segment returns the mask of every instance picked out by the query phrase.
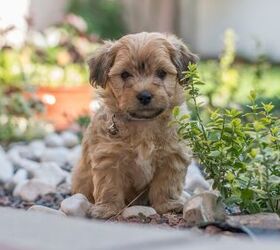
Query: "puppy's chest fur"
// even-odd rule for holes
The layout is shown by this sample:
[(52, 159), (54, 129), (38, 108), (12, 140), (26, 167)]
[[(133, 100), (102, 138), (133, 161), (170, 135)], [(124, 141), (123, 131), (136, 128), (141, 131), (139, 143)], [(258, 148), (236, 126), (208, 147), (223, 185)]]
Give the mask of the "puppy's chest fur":
[(163, 165), (162, 159), (167, 157), (170, 152), (170, 147), (173, 143), (177, 143), (177, 140), (176, 140), (170, 136), (170, 131), (161, 131), (159, 125), (150, 125), (144, 125), (131, 129), (125, 129), (123, 135), (126, 139), (122, 141), (128, 146), (129, 144), (129, 153), (125, 155), (127, 155), (126, 161), (123, 165), (125, 166), (125, 170), (130, 180), (132, 185), (136, 190), (140, 190), (144, 188), (151, 182), (154, 177), (156, 170)]
[(168, 122), (135, 122), (133, 123), (116, 120), (117, 134), (110, 134), (108, 129), (112, 124), (111, 116), (107, 116), (106, 120), (102, 115), (102, 119), (96, 119), (93, 123), (94, 131), (91, 137), (96, 139), (92, 149), (102, 148), (106, 148), (106, 151), (93, 150), (94, 159), (98, 155), (104, 159), (108, 157), (116, 160), (112, 161), (113, 167), (117, 166), (122, 174), (127, 185), (131, 186), (137, 191), (142, 189), (149, 185), (156, 173), (158, 168), (165, 167), (172, 167), (171, 164), (178, 164), (177, 162), (172, 162), (172, 155), (179, 154), (183, 156), (174, 157), (182, 159), (179, 164), (185, 165), (184, 161), (183, 150), (178, 141), (176, 130), (167, 126)]
[(132, 179), (133, 179), (133, 183), (132, 184), (136, 190), (139, 190), (143, 188), (150, 183), (154, 175), (156, 169), (156, 165), (155, 162), (157, 157), (156, 156), (157, 152), (156, 147), (153, 142), (147, 143), (144, 142), (134, 147), (134, 159), (131, 159), (131, 167), (129, 170), (129, 174)]

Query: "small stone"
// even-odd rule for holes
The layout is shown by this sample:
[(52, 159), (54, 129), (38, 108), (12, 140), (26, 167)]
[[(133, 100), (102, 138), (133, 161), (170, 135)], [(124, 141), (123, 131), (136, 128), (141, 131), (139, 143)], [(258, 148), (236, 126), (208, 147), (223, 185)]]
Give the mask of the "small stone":
[(70, 151), (67, 149), (63, 147), (58, 147), (54, 148), (46, 148), (46, 149), (43, 153), (41, 157), (41, 161), (44, 162), (53, 162), (57, 163), (60, 167), (67, 163), (67, 160), (69, 156)]
[(79, 139), (77, 135), (71, 132), (67, 131), (61, 134), (62, 142), (63, 140), (63, 145), (66, 147), (71, 148), (79, 144)]
[(82, 149), (81, 145), (78, 145), (74, 147), (70, 152), (69, 156), (67, 160), (67, 162), (72, 169), (75, 165), (77, 165), (78, 162), (81, 156)]
[(209, 192), (207, 192), (201, 193), (192, 197), (185, 203), (183, 213), (183, 218), (185, 219), (187, 227), (188, 226), (192, 226), (199, 225), (205, 223), (219, 221), (224, 221), (226, 217), (226, 214), (224, 206), (220, 198), (216, 193), (207, 191)]
[(85, 196), (79, 193), (78, 193), (62, 201), (60, 209), (63, 212), (67, 215), (72, 216), (79, 217), (83, 217), (87, 216), (88, 212), (92, 205)]
[(38, 197), (46, 194), (51, 193), (55, 191), (55, 189), (54, 187), (39, 180), (35, 179), (31, 179), (20, 183), (17, 185), (13, 192), (13, 196), (19, 197), (23, 200), (28, 201), (35, 201)]
[(27, 180), (28, 176), (28, 172), (24, 169), (19, 169), (11, 179), (11, 180), (6, 183), (5, 188), (8, 190), (12, 191), (18, 184), (23, 182)]
[(185, 199), (188, 200), (191, 196), (189, 193), (184, 190), (183, 190), (182, 194)]
[(256, 213), (258, 214), (246, 215), (229, 216), (227, 220), (228, 223), (233, 226), (245, 226), (249, 227), (256, 228), (279, 230), (280, 228), (280, 217), (275, 213)]
[(45, 143), (47, 147), (62, 147), (63, 145), (63, 140), (58, 134), (54, 133), (50, 134), (45, 137)]
[(0, 147), (0, 183), (2, 182), (4, 183), (8, 181), (8, 180), (12, 178), (14, 169), (13, 166), (10, 161), (9, 161), (7, 156), (1, 146)]
[(39, 160), (41, 157), (46, 147), (44, 141), (40, 140), (35, 140), (31, 142), (28, 147), (29, 147), (30, 151), (31, 153), (32, 151), (32, 156), (31, 156), (32, 158), (30, 159), (35, 160)]
[(56, 188), (56, 192), (64, 194), (70, 194), (71, 192), (71, 185), (69, 185), (69, 184), (65, 182), (63, 183), (57, 186), (59, 187)]
[(27, 159), (23, 158), (21, 155), (24, 149), (25, 151), (25, 146), (15, 146), (9, 150), (7, 154), (9, 158), (9, 159), (16, 167), (25, 169), (26, 170), (30, 173), (33, 173), (34, 170), (40, 167), (40, 164), (37, 162)]
[(57, 163), (53, 162), (44, 162), (46, 163), (42, 163), (41, 167), (35, 170), (33, 174), (35, 178), (52, 186), (56, 187), (56, 186), (64, 181), (67, 175), (65, 171), (64, 171), (59, 167)]
[(139, 216), (140, 215), (147, 217), (154, 215), (158, 214), (157, 213), (152, 207), (145, 206), (141, 206), (135, 205), (137, 206), (133, 206), (125, 208), (123, 212), (122, 213), (122, 217), (126, 219), (132, 217)]
[(184, 190), (190, 193), (200, 193), (205, 191), (210, 190), (210, 185), (205, 179), (202, 175), (198, 167), (195, 163), (194, 160), (188, 168), (186, 177), (185, 181), (185, 185)]
[(30, 207), (27, 211), (32, 211), (37, 212), (50, 214), (62, 216), (66, 216), (66, 214), (59, 210), (57, 210), (44, 206), (38, 205), (34, 205)]
[(72, 175), (68, 173), (66, 176), (66, 181), (65, 182), (69, 185), (71, 186), (72, 184)]

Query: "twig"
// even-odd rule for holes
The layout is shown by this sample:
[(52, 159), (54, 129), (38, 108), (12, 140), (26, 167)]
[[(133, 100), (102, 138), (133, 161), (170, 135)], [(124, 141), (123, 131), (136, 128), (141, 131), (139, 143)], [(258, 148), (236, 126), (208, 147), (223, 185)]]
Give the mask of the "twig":
[(118, 216), (127, 208), (132, 204), (145, 193), (148, 189), (147, 187), (146, 189), (145, 189), (141, 192), (130, 202), (120, 211), (115, 215), (111, 217), (107, 220), (104, 222), (106, 223), (110, 221), (112, 219)]

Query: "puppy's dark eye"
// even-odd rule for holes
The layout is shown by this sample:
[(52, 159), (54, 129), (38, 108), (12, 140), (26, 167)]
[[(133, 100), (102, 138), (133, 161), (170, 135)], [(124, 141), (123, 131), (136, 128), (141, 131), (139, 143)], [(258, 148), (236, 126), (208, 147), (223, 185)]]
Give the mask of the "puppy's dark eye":
[(121, 74), (121, 78), (124, 80), (125, 80), (132, 76), (129, 72), (125, 71), (124, 70)]
[(156, 73), (157, 77), (163, 80), (166, 76), (167, 75), (166, 71), (165, 71), (161, 69), (157, 70)]

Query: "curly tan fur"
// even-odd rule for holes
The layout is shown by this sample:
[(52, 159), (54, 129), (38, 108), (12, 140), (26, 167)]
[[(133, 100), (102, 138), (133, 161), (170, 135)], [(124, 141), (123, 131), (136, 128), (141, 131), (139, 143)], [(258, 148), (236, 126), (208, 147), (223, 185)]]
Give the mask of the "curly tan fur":
[[(118, 213), (141, 192), (147, 188), (147, 198), (150, 204), (161, 214), (171, 210), (181, 210), (184, 202), (184, 198), (182, 192), (187, 168), (191, 157), (185, 145), (178, 141), (176, 128), (168, 126), (172, 117), (171, 112), (174, 106), (183, 104), (183, 89), (180, 83), (181, 71), (186, 69), (188, 63), (193, 62), (196, 58), (181, 41), (174, 36), (156, 33), (140, 33), (126, 36), (115, 42), (107, 42), (95, 53), (89, 62), (90, 74), (90, 81), (93, 86), (99, 87), (99, 94), (102, 106), (94, 116), (84, 136), (82, 157), (79, 163), (74, 169), (72, 183), (72, 193), (82, 193), (94, 204), (90, 215), (100, 218), (108, 218)], [(149, 104), (143, 105), (136, 96), (144, 90), (151, 94), (151, 100)]]

